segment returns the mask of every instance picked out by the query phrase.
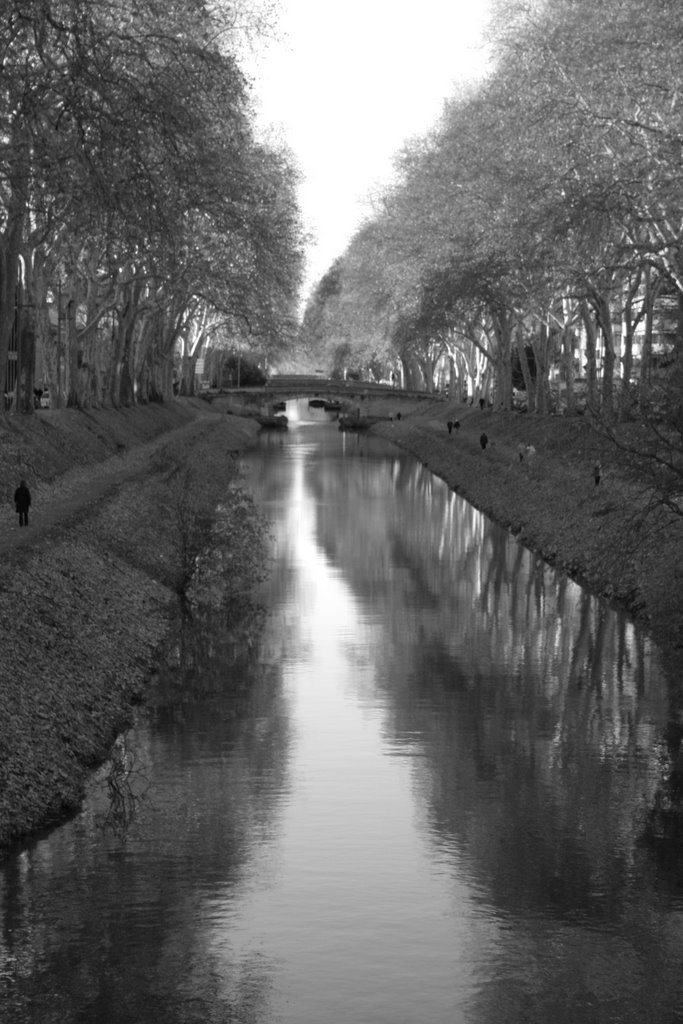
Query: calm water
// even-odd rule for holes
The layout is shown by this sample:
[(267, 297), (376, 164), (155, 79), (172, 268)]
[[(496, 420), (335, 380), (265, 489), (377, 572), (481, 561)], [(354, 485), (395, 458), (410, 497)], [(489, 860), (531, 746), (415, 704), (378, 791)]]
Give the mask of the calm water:
[(198, 624), (195, 633), (179, 636), (174, 671), (163, 672), (154, 699), (126, 739), (144, 798), (128, 830), (112, 828), (103, 778), (96, 779), (82, 815), (0, 865), (0, 1022), (115, 1024), (556, 1024), (683, 1021), (683, 871), (672, 843), (643, 841), (655, 808), (676, 797), (671, 757), (680, 737), (666, 680), (650, 645), (624, 618), (545, 567), (408, 457), (382, 441), (340, 434), (333, 425), (293, 423), (286, 436), (269, 435), (245, 461), (249, 484), (272, 522), (274, 569), (262, 596), (267, 607), (262, 636), (250, 657), (237, 657), (219, 622)]

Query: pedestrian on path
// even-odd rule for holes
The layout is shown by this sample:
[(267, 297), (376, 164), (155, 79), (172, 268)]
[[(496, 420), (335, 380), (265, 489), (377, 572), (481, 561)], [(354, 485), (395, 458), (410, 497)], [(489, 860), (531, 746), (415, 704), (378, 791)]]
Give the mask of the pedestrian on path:
[(487, 446), (489, 440), (487, 435), (484, 431), (480, 436), (480, 443), (482, 450), (485, 450)]
[(595, 485), (598, 486), (600, 482), (602, 475), (602, 468), (601, 463), (598, 459), (594, 464), (593, 470), (593, 474)]
[(28, 513), (31, 502), (31, 495), (24, 479), (22, 479), (14, 494), (14, 499), (16, 511), (19, 515), (19, 526), (28, 526)]

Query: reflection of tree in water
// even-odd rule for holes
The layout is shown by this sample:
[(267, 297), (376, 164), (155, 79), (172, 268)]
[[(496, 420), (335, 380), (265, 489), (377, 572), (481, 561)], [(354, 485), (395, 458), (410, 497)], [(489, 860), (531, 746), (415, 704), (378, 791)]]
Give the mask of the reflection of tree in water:
[[(577, 614), (563, 620), (546, 598), (543, 619), (550, 618), (553, 628), (540, 629), (537, 603), (517, 600), (512, 620), (516, 643), (500, 638), (507, 659), (493, 660), (488, 672), (466, 662), (446, 673), (460, 679), (461, 697), (445, 702), (455, 755), (440, 759), (446, 774), (437, 790), (447, 797), (438, 816), (470, 847), (473, 841), (478, 864), (490, 868), (492, 884), (503, 883), (499, 895), (504, 904), (521, 896), (573, 913), (583, 906), (601, 914), (627, 882), (630, 855), (651, 786), (652, 756), (647, 753), (657, 738), (647, 695), (641, 700), (649, 670), (646, 648), (630, 636), (627, 622), (611, 614), (595, 599), (584, 593)], [(480, 832), (466, 834), (475, 808)], [(446, 781), (454, 770), (459, 783)], [(462, 815), (469, 799), (473, 805)]]
[[(109, 1024), (201, 1024), (239, 1021), (251, 1024), (268, 1019), (273, 966), (257, 953), (234, 956), (221, 947), (211, 923), (214, 900), (226, 907), (240, 886), (254, 851), (273, 830), (287, 781), (290, 737), (289, 710), (280, 686), (280, 666), (263, 660), (258, 609), (254, 602), (242, 608), (242, 617), (211, 610), (179, 621), (173, 651), (161, 669), (148, 709), (152, 727), (138, 726), (118, 749), (117, 812), (121, 820), (129, 809), (123, 784), (137, 764), (150, 780), (149, 796), (125, 845), (108, 829), (103, 838), (109, 855), (103, 858), (87, 827), (66, 828), (55, 839), (55, 851), (37, 847), (26, 852), (26, 869), (15, 878), (12, 903), (3, 904), (2, 924), (12, 923), (5, 946), (24, 966), (10, 992), (0, 993), (0, 1018), (19, 1021), (100, 1021)], [(74, 899), (74, 879), (79, 879), (89, 899)], [(5, 950), (0, 931), (0, 965)]]
[(224, 602), (219, 608), (203, 608), (193, 611), (181, 610), (170, 634), (175, 640), (159, 664), (153, 697), (155, 701), (162, 692), (164, 701), (185, 703), (223, 693), (228, 689), (233, 693), (249, 687), (251, 675), (255, 671), (265, 615), (265, 609), (256, 599), (242, 595)]
[(659, 750), (659, 783), (655, 792), (653, 805), (648, 815), (644, 831), (644, 838), (655, 846), (660, 848), (661, 855), (667, 853), (661, 848), (666, 844), (673, 845), (677, 859), (683, 852), (683, 726), (677, 721), (671, 721), (665, 731)]
[(125, 838), (136, 817), (139, 806), (146, 798), (149, 787), (149, 781), (141, 765), (137, 763), (136, 752), (130, 747), (127, 733), (118, 736), (113, 744), (108, 761), (105, 765), (102, 781), (106, 791), (108, 807), (101, 820), (102, 828), (109, 829), (121, 838)]
[[(369, 475), (364, 468), (341, 485), (323, 474), (315, 478), (319, 501), (319, 532), (330, 555), (342, 562), (357, 596), (384, 591), (388, 614), (384, 637), (374, 645), (379, 679), (388, 680), (384, 700), (392, 719), (388, 727), (396, 743), (422, 744), (430, 770), (421, 774), (434, 829), (462, 844), (503, 906), (525, 903), (555, 908), (557, 914), (611, 914), (629, 886), (633, 846), (652, 791), (656, 732), (666, 720), (666, 691), (647, 642), (625, 618), (551, 568), (418, 466), (402, 463)], [(354, 516), (354, 503), (364, 511)]]
[[(535, 791), (546, 800), (552, 793), (561, 832), (576, 824), (584, 847), (594, 845), (587, 859), (622, 856), (626, 859), (650, 806), (650, 828), (662, 834), (683, 832), (683, 760), (676, 726), (667, 728), (667, 685), (657, 683), (658, 673), (650, 646), (629, 620), (527, 551), (507, 531), (492, 524), (412, 459), (375, 457), (371, 448), (364, 460), (311, 464), (306, 483), (316, 498), (317, 535), (331, 561), (344, 564), (345, 574), (359, 598), (384, 594), (393, 620), (385, 643), (376, 644), (377, 656), (401, 665), (396, 678), (405, 677), (405, 665), (414, 665), (409, 678), (421, 688), (438, 679), (464, 686), (472, 703), (466, 738), (476, 738), (477, 746), (470, 749), (479, 777), (490, 775), (496, 758), (500, 775), (510, 770), (501, 764), (507, 736), (514, 734), (515, 755), (522, 758), (535, 779)], [(410, 732), (415, 694), (406, 707), (405, 728)], [(419, 635), (415, 636), (414, 609), (420, 607)], [(475, 650), (480, 668), (472, 672), (469, 660)], [(393, 688), (386, 698), (395, 705), (401, 696)]]
[[(138, 993), (135, 1002), (135, 1012), (141, 1014), (131, 1020), (162, 1024), (259, 1024), (270, 1019), (269, 999), (275, 967), (261, 954), (255, 952), (238, 961), (233, 967), (231, 975), (225, 976), (225, 965), (219, 964), (211, 953), (201, 954), (197, 949), (188, 958), (185, 950), (182, 974), (169, 970), (167, 978), (170, 983), (163, 987), (151, 986), (149, 991)], [(180, 956), (184, 953), (178, 949), (175, 955)]]
[[(374, 644), (382, 678), (393, 679), (385, 698), (395, 708), (397, 736), (414, 733), (414, 716), (425, 688), (447, 686), (459, 710), (450, 735), (437, 745), (440, 751), (454, 744), (477, 780), (496, 778), (501, 795), (509, 778), (513, 789), (499, 809), (514, 831), (518, 791), (526, 795), (518, 817), (542, 846), (563, 841), (567, 858), (572, 860), (571, 843), (557, 837), (580, 835), (574, 862), (587, 890), (594, 870), (618, 885), (655, 788), (658, 734), (667, 721), (667, 693), (648, 643), (627, 619), (544, 563), (411, 459), (367, 459), (311, 466), (306, 482), (316, 497), (317, 535), (332, 562), (340, 562), (358, 598), (383, 594), (390, 615), (384, 641)], [(677, 800), (677, 773), (667, 773), (667, 801)], [(544, 817), (548, 814), (552, 824), (544, 838)], [(551, 885), (562, 903), (558, 878)], [(444, 763), (452, 764), (452, 749)]]
[[(500, 922), (515, 921), (503, 939), (502, 965), (468, 1011), (468, 1020), (497, 1024), (511, 1020), (547, 1021), (676, 1019), (671, 1011), (682, 1002), (679, 916), (666, 897), (683, 898), (683, 864), (661, 848), (641, 848), (638, 838), (655, 786), (657, 739), (667, 717), (667, 688), (644, 637), (597, 599), (568, 583), (555, 592), (533, 572), (509, 585), (518, 588), (486, 621), (503, 646), (505, 623), (518, 637), (499, 659), (473, 656), (468, 645), (477, 611), (459, 604), (453, 636), (430, 631), (431, 611), (426, 610), (417, 639), (414, 633), (401, 645), (401, 636), (410, 631), (410, 614), (397, 624), (392, 637), (392, 661), (381, 676), (389, 681), (382, 697), (388, 711), (387, 732), (394, 742), (415, 748), (413, 783), (419, 791), (425, 830), (439, 851), (452, 851), (455, 875), (466, 878), (476, 895)], [(666, 729), (667, 758), (680, 757), (681, 729)], [(670, 798), (681, 797), (681, 772), (668, 779)], [(410, 668), (409, 642), (415, 645), (414, 668)], [(459, 643), (459, 627), (468, 641)]]
[[(251, 596), (227, 594), (218, 608), (205, 605), (193, 608), (186, 602), (180, 603), (175, 624), (168, 634), (175, 639), (160, 659), (146, 703), (157, 715), (163, 707), (165, 715), (182, 716), (181, 708), (229, 695), (231, 714), (240, 714), (240, 697), (245, 697), (247, 707), (258, 676), (264, 672), (257, 658), (265, 616), (264, 607)], [(114, 743), (102, 779), (107, 794), (107, 809), (101, 824), (123, 838), (134, 821), (140, 804), (148, 794), (149, 782), (131, 744), (130, 734), (121, 734)]]

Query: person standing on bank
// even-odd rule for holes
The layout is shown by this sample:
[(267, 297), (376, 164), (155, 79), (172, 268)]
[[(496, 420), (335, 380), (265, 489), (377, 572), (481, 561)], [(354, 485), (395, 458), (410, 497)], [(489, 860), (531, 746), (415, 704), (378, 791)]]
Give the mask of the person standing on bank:
[(25, 480), (21, 480), (19, 486), (16, 490), (14, 496), (15, 507), (19, 517), (19, 526), (28, 526), (28, 511), (31, 504), (31, 494), (26, 484)]

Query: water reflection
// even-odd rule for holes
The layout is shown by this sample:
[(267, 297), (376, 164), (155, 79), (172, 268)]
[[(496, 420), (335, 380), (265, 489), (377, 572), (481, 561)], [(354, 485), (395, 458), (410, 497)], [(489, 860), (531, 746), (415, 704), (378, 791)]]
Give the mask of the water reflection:
[[(651, 852), (640, 843), (659, 792), (678, 777), (662, 766), (670, 699), (650, 644), (629, 621), (546, 566), (409, 459), (360, 440), (321, 464), (302, 459), (303, 487), (315, 496), (315, 536), (331, 566), (340, 564), (361, 608), (356, 617), (366, 627), (357, 647), (373, 666), (356, 680), (356, 699), (372, 707), (382, 706), (385, 743), (392, 754), (411, 759), (414, 790), (439, 863), (455, 862), (491, 918), (506, 923), (489, 988), (509, 987), (499, 1006), (467, 1004), (473, 1019), (596, 1019), (596, 1000), (619, 1010), (621, 1020), (639, 1019), (656, 1007), (681, 1005), (675, 949), (659, 962), (662, 919), (656, 914), (648, 935), (647, 912), (659, 899)], [(547, 961), (545, 944), (552, 939), (562, 963), (560, 971)], [(667, 919), (673, 924), (682, 907), (677, 901)], [(658, 962), (657, 981), (650, 984), (652, 963)], [(584, 932), (602, 937), (584, 946)], [(527, 1017), (530, 999), (538, 1007)]]
[(273, 571), (258, 604), (245, 610), (242, 637), (218, 614), (180, 624), (148, 706), (126, 740), (150, 782), (149, 796), (124, 838), (97, 828), (107, 797), (96, 783), (80, 818), (8, 861), (0, 878), (0, 1018), (18, 1022), (201, 1022), (411, 1024), (672, 1021), (683, 1017), (681, 868), (659, 829), (659, 844), (642, 842), (659, 801), (676, 802), (679, 733), (665, 676), (649, 643), (623, 618), (546, 567), (391, 444), (302, 423), (265, 439), (246, 463), (249, 484), (272, 523)]
[(205, 916), (217, 892), (237, 892), (252, 885), (253, 852), (261, 849), (276, 828), (277, 805), (287, 787), (289, 717), (278, 686), (278, 674), (252, 660), (247, 667), (224, 655), (234, 651), (234, 636), (209, 617), (195, 616), (190, 634), (180, 626), (171, 666), (162, 666), (148, 711), (126, 737), (128, 748), (150, 783), (146, 799), (125, 835), (98, 827), (109, 810), (105, 768), (96, 780), (80, 818), (28, 848), (4, 866), (0, 896), (3, 928), (0, 946), (0, 1019), (14, 1022), (188, 1022), (264, 1020), (268, 969), (261, 955), (248, 955), (219, 976), (211, 949), (207, 949)]

